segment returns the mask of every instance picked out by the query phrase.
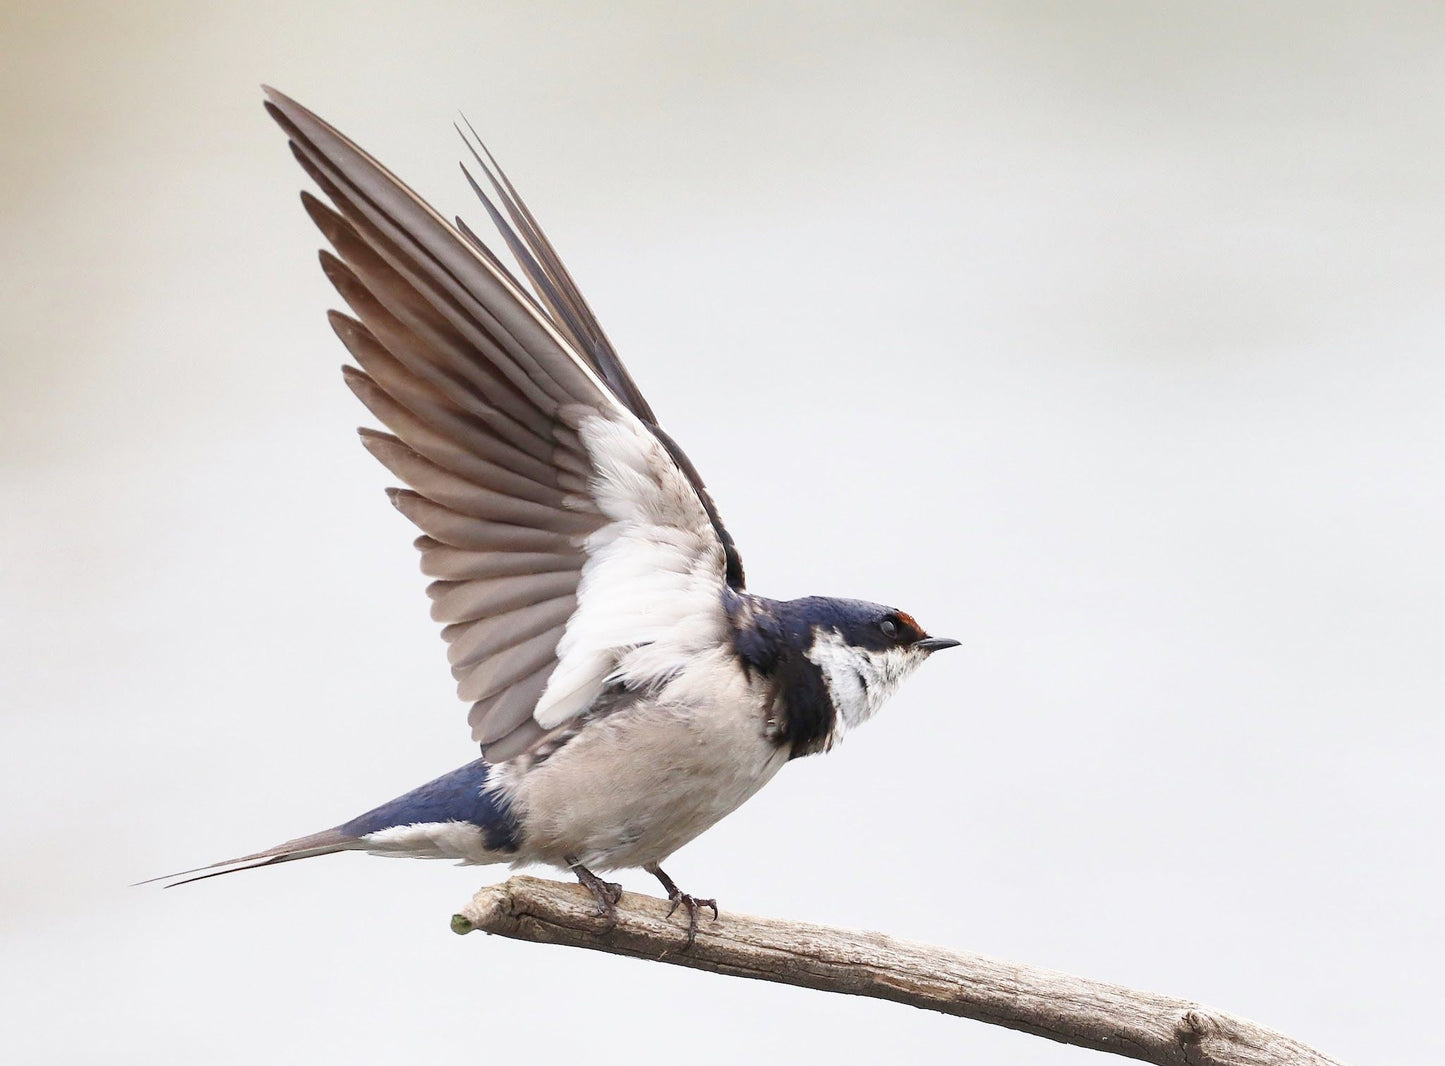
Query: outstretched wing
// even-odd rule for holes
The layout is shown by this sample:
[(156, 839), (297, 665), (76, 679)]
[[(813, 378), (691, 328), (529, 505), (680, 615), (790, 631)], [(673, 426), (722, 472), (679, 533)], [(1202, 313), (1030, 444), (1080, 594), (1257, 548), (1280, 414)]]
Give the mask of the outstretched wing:
[(356, 317), (332, 312), (332, 325), (360, 366), (343, 368), (348, 385), (391, 433), (362, 430), (363, 444), (411, 489), (390, 490), (394, 504), (421, 529), (422, 570), (435, 579), (428, 588), (462, 698), (471, 701), (472, 734), (492, 761), (512, 757), (587, 708), (610, 679), (646, 685), (726, 636), (723, 588), (742, 586), (742, 566), (692, 465), (659, 426), (549, 244), (501, 173), (483, 165), (516, 229), (487, 204), (540, 296), (534, 300), (469, 230), (466, 237), (357, 146), (290, 98), (267, 88), (267, 110), (289, 136), (295, 156), (336, 209), (303, 192), (304, 206), (337, 254), (322, 253), (322, 267)]
[[(663, 430), (559, 256), (506, 175), (469, 125), (472, 141), (457, 127), (506, 212), (505, 218), (463, 164), (462, 171), (541, 300), (554, 325), (590, 363), (617, 398), (653, 431), (695, 489), (725, 550), (727, 584), (736, 589), (743, 589), (745, 580), (741, 559), (698, 472), (676, 442)], [(485, 257), (505, 271), (487, 247), (458, 216), (456, 226)]]

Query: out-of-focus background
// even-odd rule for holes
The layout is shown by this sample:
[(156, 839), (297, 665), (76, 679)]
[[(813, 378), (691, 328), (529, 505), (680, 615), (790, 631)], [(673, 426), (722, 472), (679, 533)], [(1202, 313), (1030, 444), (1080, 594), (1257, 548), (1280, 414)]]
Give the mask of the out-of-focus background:
[(352, 438), (365, 413), (341, 384), (314, 232), (295, 199), (304, 179), (261, 107), (260, 81), (273, 83), (342, 127), (446, 211), (482, 219), (457, 169), (456, 113), (475, 121), (540, 215), (656, 408), (711, 482), (760, 592), (850, 594), (893, 602), (966, 646), (929, 664), (869, 727), (828, 758), (804, 760), (668, 865), (680, 883), (733, 909), (864, 927), (1191, 998), (1254, 1018), (1351, 1062), (1434, 1063), (1418, 1024), (1439, 1012), (1445, 675), (1445, 10), (1436, 4), (850, 4), (6, 4), (0, 29), (0, 692), (0, 1010), (10, 1062), (94, 1063), (739, 1061), (1084, 1063), (1091, 1053), (919, 1011), (448, 931), (452, 910), (501, 872), (343, 855), (161, 892), (127, 883), (331, 825), (474, 756), (408, 542), (414, 533), (380, 493), (388, 478)]

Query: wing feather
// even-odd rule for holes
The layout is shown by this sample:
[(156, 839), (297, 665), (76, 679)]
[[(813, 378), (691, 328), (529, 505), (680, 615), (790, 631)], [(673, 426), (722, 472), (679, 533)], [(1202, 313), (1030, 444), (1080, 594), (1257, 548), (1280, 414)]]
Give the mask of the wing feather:
[(499, 419), (481, 416), (459, 409), (438, 393), (426, 382), (408, 371), (358, 325), (356, 329), (337, 330), (348, 349), (372, 383), (425, 424), (475, 455), (531, 480), (543, 483), (555, 479), (556, 465), (550, 460), (557, 446), (534, 445), (520, 433), (514, 433)]
[(458, 694), (463, 700), (481, 700), (507, 691), (515, 684), (542, 669), (550, 669), (556, 660), (555, 651), (565, 627), (559, 626), (497, 652), (482, 663), (456, 671), (459, 683)]
[(453, 668), (470, 666), (510, 646), (514, 643), (566, 623), (576, 608), (575, 586), (572, 593), (497, 614), (446, 627), (443, 637), (449, 637), (448, 658)]
[(454, 511), (480, 518), (490, 518), (516, 525), (532, 525), (560, 532), (586, 532), (596, 527), (596, 511), (563, 506), (564, 495), (558, 492), (555, 505), (544, 504), (503, 493), (457, 475), (427, 460), (393, 437), (382, 434), (363, 434), (363, 443), (374, 456), (394, 474), (428, 498)]
[[(486, 362), (471, 357), (459, 336), (415, 290), (409, 287), (344, 219), (308, 193), (302, 193), (303, 205), (341, 258), (322, 252), (323, 271), (368, 329), (404, 364), (417, 367), (432, 362), (440, 373), (454, 376), (494, 407), (509, 412), (544, 439), (551, 427), (550, 405), (539, 406)], [(376, 290), (387, 294), (395, 310), (389, 309), (373, 294)]]
[(482, 423), (490, 433), (509, 446), (548, 466), (560, 442), (542, 436), (528, 426), (494, 406), (465, 383), (457, 380), (429, 363), (414, 359), (414, 350), (404, 345), (386, 346), (362, 323), (338, 311), (330, 311), (328, 317), (333, 329), (362, 368), (390, 394), (414, 410), (419, 410), (402, 398), (410, 392), (429, 407), (449, 408), (465, 417)]
[(501, 167), (468, 123), (473, 140), (462, 137), (477, 164), (483, 171), (511, 221), (509, 225), (465, 167), (461, 168), (469, 183), (556, 322), (563, 324), (578, 351), (584, 353), (609, 387), (645, 424), (658, 425), (655, 413), (641, 393), (554, 247)]
[[(564, 349), (560, 338), (510, 293), (503, 291), (502, 279), (490, 271), (477, 272), (478, 259), (445, 222), (406, 187), (358, 149), (316, 120), (305, 132), (295, 128), (291, 142), (300, 161), (354, 227), (367, 234), (368, 242), (393, 268), (422, 293), (430, 295), (439, 313), (478, 338), (484, 346), (499, 346), (503, 358), (557, 402), (603, 399), (599, 386)], [(475, 292), (459, 283), (458, 273), (477, 287)], [(277, 113), (277, 121), (286, 126), (286, 118)], [(313, 131), (320, 143), (312, 142)]]
[(539, 597), (547, 599), (575, 595), (578, 579), (575, 572), (561, 571), (547, 574), (497, 577), (463, 581), (437, 581), (428, 586), (428, 593), (433, 599), (431, 614), (434, 621), (450, 623), (483, 620), (539, 602)]
[[(468, 123), (471, 140), (462, 132), (463, 140), (506, 212), (506, 218), (463, 165), (463, 173), (560, 330), (564, 332), (619, 399), (659, 438), (673, 461), (686, 476), (701, 501), (725, 553), (727, 583), (735, 589), (744, 588), (745, 576), (741, 558), (701, 477), (682, 449), (664, 430), (619, 357), (565, 265), (509, 178)], [(474, 246), (485, 247), (464, 225), (462, 229)]]
[(408, 447), (438, 466), (495, 491), (545, 504), (564, 497), (560, 476), (549, 477), (545, 482), (537, 482), (481, 458), (420, 420), (403, 406), (395, 401), (362, 372), (350, 367), (343, 367), (343, 374), (347, 384), (367, 408)]
[(457, 549), (424, 536), (416, 538), (416, 546), (422, 554), (421, 570), (427, 576), (456, 580), (519, 574), (537, 574), (563, 570), (579, 572), (585, 559), (584, 553), (524, 553), (518, 552), (500, 553), (480, 552)]
[(391, 489), (387, 491), (395, 507), (429, 536), (451, 546), (476, 551), (527, 552), (561, 552), (577, 543), (571, 535), (548, 530), (484, 520), (460, 514), (430, 500), (419, 493), (403, 489)]
[(473, 739), (483, 746), (489, 757), (495, 759), (497, 754), (491, 747), (528, 723), (535, 724), (534, 710), (556, 667), (554, 661), (501, 693), (475, 702), (469, 711), (468, 720), (473, 730)]
[(267, 109), (290, 138), (293, 154), (332, 205), (303, 193), (304, 208), (336, 254), (322, 252), (322, 268), (353, 314), (332, 313), (332, 326), (360, 368), (344, 367), (345, 382), (390, 433), (362, 430), (362, 443), (408, 488), (389, 490), (394, 505), (424, 533), (416, 541), (432, 604), (475, 738), (493, 760), (519, 754), (587, 707), (606, 683), (650, 684), (722, 636), (724, 583), (741, 581), (741, 568), (696, 472), (656, 421), (546, 237), (494, 160), (476, 155), (506, 213), (486, 204), (538, 296), (530, 295), (473, 232), (452, 226), (366, 153), (300, 105), (269, 89)]

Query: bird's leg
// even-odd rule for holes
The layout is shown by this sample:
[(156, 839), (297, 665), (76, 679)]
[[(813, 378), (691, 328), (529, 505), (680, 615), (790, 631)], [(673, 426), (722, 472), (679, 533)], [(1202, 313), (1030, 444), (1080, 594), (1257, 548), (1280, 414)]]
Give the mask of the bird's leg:
[(712, 920), (716, 921), (720, 913), (715, 899), (700, 899), (680, 891), (675, 882), (655, 863), (644, 864), (644, 869), (658, 879), (667, 893), (671, 906), (668, 913), (669, 918), (681, 905), (687, 910), (688, 919), (687, 947), (694, 945), (698, 924), (698, 912), (704, 907), (712, 910)]
[(620, 884), (606, 881), (599, 877), (584, 866), (575, 857), (567, 856), (565, 861), (577, 877), (580, 883), (592, 893), (597, 902), (597, 916), (608, 918), (609, 924), (615, 925), (617, 921), (617, 905), (622, 895), (622, 888)]

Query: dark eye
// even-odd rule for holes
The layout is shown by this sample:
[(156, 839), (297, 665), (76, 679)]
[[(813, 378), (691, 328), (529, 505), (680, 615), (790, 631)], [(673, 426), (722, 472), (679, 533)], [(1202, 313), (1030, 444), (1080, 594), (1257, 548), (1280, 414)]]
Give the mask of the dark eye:
[(880, 630), (885, 637), (891, 640), (896, 638), (898, 634), (898, 628), (896, 623), (890, 619), (885, 619), (879, 626)]

